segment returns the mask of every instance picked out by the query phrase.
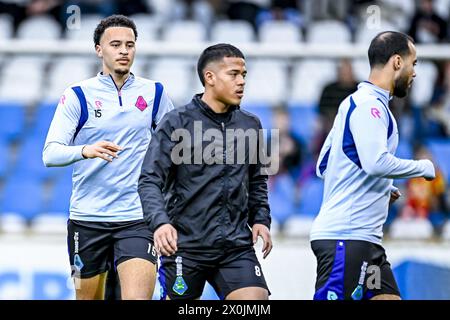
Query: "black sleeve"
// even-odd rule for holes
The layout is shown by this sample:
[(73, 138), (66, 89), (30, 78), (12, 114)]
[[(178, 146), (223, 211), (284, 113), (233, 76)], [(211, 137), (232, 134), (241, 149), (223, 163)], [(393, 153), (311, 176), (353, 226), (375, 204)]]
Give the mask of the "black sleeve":
[(174, 146), (177, 142), (170, 139), (174, 128), (173, 124), (176, 120), (177, 115), (169, 112), (161, 121), (153, 135), (144, 159), (138, 185), (138, 192), (141, 200), (145, 222), (149, 225), (151, 231), (154, 232), (157, 228), (163, 224), (170, 223), (170, 220), (166, 210), (163, 189), (166, 184), (168, 177), (173, 165), (171, 157), (171, 153)]
[[(266, 170), (262, 161), (266, 162), (265, 159), (261, 159), (261, 154), (266, 153), (264, 143), (264, 139), (262, 134), (258, 134), (258, 145), (256, 159), (257, 159), (256, 164), (251, 164), (249, 168), (249, 199), (248, 203), (249, 207), (249, 217), (248, 221), (250, 226), (257, 224), (261, 224), (265, 225), (270, 229), (271, 220), (269, 203), (268, 202), (268, 191), (267, 182), (268, 178)], [(258, 124), (259, 132), (261, 132), (262, 127), (260, 122), (258, 119)]]

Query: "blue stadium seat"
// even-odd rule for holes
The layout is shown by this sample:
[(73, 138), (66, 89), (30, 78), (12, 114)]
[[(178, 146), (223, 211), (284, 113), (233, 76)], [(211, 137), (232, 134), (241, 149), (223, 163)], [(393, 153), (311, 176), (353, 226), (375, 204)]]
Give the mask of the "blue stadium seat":
[(0, 204), (0, 212), (5, 212), (3, 213), (12, 212), (21, 215), (28, 220), (30, 220), (43, 210), (43, 186), (38, 180), (30, 178), (25, 180), (14, 176), (11, 176), (7, 181), (4, 188), (2, 198)]
[(33, 133), (38, 134), (46, 136), (56, 108), (58, 101), (54, 102), (46, 102), (39, 105), (36, 112), (34, 120)]
[(272, 109), (270, 105), (258, 104), (247, 104), (249, 105), (243, 104), (242, 109), (255, 115), (260, 119), (263, 129), (269, 129), (273, 128), (272, 119), (273, 114)]
[(288, 109), (291, 119), (292, 130), (305, 142), (308, 143), (313, 138), (316, 133), (316, 122), (318, 118), (318, 114), (315, 108), (309, 107), (301, 107), (293, 105), (289, 105)]
[(450, 139), (429, 139), (426, 144), (432, 154), (435, 161), (436, 161), (437, 165), (442, 171), (447, 180), (450, 181)]
[(0, 138), (2, 138), (9, 142), (14, 141), (20, 138), (25, 126), (25, 105), (20, 103), (10, 102), (0, 102), (0, 117), (1, 121), (0, 130)]
[(9, 151), (9, 147), (7, 143), (0, 138), (0, 179), (3, 179), (6, 175), (8, 167)]
[(42, 180), (46, 180), (55, 176), (59, 171), (50, 169), (45, 167), (42, 160), (42, 153), (45, 140), (45, 136), (39, 135), (31, 135), (26, 137), (25, 141), (20, 145), (17, 159), (14, 170), (14, 175), (25, 177), (23, 178), (31, 177)]
[(305, 181), (300, 191), (301, 193), (301, 198), (298, 211), (301, 215), (305, 215), (315, 217), (319, 213), (322, 201), (323, 195), (323, 191), (324, 185), (322, 180), (316, 177), (313, 177), (306, 181)]
[(396, 157), (403, 159), (412, 159), (413, 157), (413, 150), (411, 145), (412, 144), (403, 140), (400, 140), (398, 147), (396, 151)]
[(272, 218), (282, 225), (286, 222), (289, 217), (295, 213), (295, 183), (291, 176), (287, 174), (281, 174), (272, 177), (269, 181), (269, 195), (268, 195)]
[(53, 213), (64, 214), (68, 214), (69, 210), (69, 206), (72, 189), (72, 182), (70, 178), (65, 174), (58, 178), (53, 186), (53, 189), (50, 197), (49, 204), (47, 208), (46, 212)]

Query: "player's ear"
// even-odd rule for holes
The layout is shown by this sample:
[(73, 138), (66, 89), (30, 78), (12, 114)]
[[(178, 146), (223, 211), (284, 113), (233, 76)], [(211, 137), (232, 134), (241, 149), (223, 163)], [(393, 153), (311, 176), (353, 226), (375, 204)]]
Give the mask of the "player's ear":
[(101, 58), (103, 57), (102, 50), (100, 45), (96, 45), (95, 48), (96, 52), (98, 57)]
[(393, 56), (393, 58), (394, 70), (397, 71), (402, 68), (403, 61), (402, 57), (399, 55), (397, 54)]
[(215, 82), (215, 73), (210, 70), (205, 70), (204, 73), (204, 77), (205, 85), (208, 84), (209, 86), (213, 86)]

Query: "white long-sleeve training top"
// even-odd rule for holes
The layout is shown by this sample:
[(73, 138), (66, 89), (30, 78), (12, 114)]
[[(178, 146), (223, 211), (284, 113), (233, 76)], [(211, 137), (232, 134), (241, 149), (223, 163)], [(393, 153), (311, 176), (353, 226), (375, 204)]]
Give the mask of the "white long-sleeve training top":
[(347, 98), (341, 103), (331, 131), (327, 137), (321, 150), (316, 169), (317, 175), (324, 179), (324, 190), (323, 199), (320, 211), (314, 222), (310, 235), (310, 240), (361, 240), (381, 244), (383, 235), (382, 228), (387, 218), (390, 195), (393, 188), (393, 179), (419, 177), (435, 177), (434, 165), (428, 160), (406, 160), (395, 157), (399, 139), (397, 124), (388, 106), (390, 98), (390, 93), (366, 81), (358, 84), (358, 90)]
[[(116, 86), (111, 76), (100, 73), (96, 77), (80, 82), (65, 90), (57, 107), (49, 129), (43, 152), (43, 161), (46, 166), (65, 166), (73, 164), (73, 188), (70, 203), (70, 219), (76, 220), (100, 222), (116, 222), (137, 220), (144, 218), (137, 187), (142, 164), (152, 133), (152, 129), (168, 111), (174, 108), (162, 85), (153, 81), (130, 75), (120, 90)], [(114, 142), (124, 149), (118, 152), (118, 158), (108, 162), (100, 158), (84, 159), (82, 155), (82, 147), (104, 140)]]

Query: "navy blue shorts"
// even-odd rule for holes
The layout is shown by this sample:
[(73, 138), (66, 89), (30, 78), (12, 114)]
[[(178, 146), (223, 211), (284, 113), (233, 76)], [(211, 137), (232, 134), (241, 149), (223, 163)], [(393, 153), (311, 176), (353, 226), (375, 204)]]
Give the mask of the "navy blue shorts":
[(364, 241), (352, 240), (316, 240), (311, 242), (312, 249), (317, 259), (317, 273), (314, 300), (366, 300), (381, 294), (388, 294), (400, 296), (399, 290), (389, 263), (386, 256), (385, 251), (380, 245)]
[(159, 277), (162, 292), (161, 299), (166, 299), (167, 294), (171, 300), (182, 299), (197, 299), (202, 295), (206, 280), (213, 287), (220, 299), (224, 299), (228, 294), (238, 289), (248, 287), (261, 287), (269, 291), (259, 262), (254, 251), (253, 247), (246, 247), (227, 250), (224, 250), (220, 253), (195, 253), (178, 252), (171, 256), (161, 256), (160, 260)]
[(89, 278), (105, 272), (109, 270), (115, 270), (120, 263), (133, 258), (141, 258), (149, 261), (156, 265), (157, 261), (157, 255), (153, 245), (153, 237), (147, 224), (142, 220), (123, 222), (90, 222), (74, 220), (68, 220), (68, 237), (67, 241), (72, 275), (81, 278)]

